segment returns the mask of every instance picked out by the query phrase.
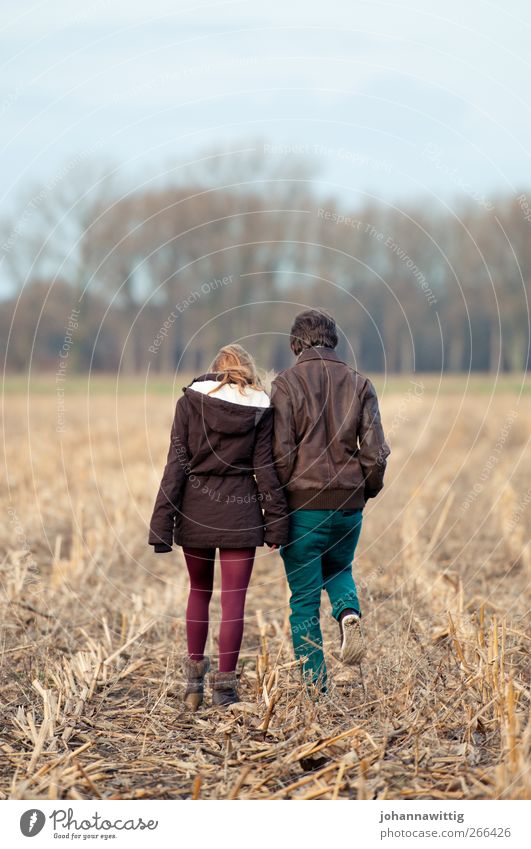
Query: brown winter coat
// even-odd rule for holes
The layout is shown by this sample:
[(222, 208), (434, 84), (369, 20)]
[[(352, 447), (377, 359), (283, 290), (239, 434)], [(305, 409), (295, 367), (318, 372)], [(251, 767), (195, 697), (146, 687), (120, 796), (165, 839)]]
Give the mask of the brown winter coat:
[(363, 508), (367, 499), (375, 496), (382, 489), (386, 462), (390, 450), (384, 438), (376, 393), (370, 380), (343, 362), (333, 349), (319, 346), (303, 350), (293, 366), (280, 373), (273, 382), (271, 400), (275, 410), (273, 451), (279, 480), (286, 488), (288, 503), (291, 509), (316, 509)]
[[(150, 525), (149, 542), (158, 551), (168, 550), (172, 543), (193, 547), (244, 548), (288, 542), (288, 514), (286, 500), (276, 474), (272, 457), (273, 407), (248, 406), (196, 391), (191, 383), (177, 402), (166, 466), (156, 499)], [(205, 374), (195, 380), (216, 380), (216, 375)]]

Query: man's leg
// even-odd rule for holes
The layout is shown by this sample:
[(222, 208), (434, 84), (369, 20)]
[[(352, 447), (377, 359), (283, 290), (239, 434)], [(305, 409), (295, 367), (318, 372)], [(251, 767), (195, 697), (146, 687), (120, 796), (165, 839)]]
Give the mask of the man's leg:
[(291, 612), (290, 620), (294, 650), (297, 658), (307, 657), (302, 668), (305, 677), (324, 691), (326, 687), (326, 670), (322, 648), (322, 635), (320, 625), (320, 603), (323, 582), (322, 578), (321, 555), (326, 546), (329, 531), (327, 522), (329, 511), (299, 510), (293, 512), (290, 521), (289, 543), (281, 547), (280, 552), (283, 559), (291, 594), (290, 602)]
[(332, 614), (338, 622), (343, 611), (352, 611), (361, 616), (360, 606), (355, 583), (352, 573), (352, 562), (361, 531), (362, 521), (362, 514), (361, 510), (339, 510), (335, 512), (331, 520), (331, 530), (327, 548), (322, 557), (324, 587), (328, 593), (332, 607)]

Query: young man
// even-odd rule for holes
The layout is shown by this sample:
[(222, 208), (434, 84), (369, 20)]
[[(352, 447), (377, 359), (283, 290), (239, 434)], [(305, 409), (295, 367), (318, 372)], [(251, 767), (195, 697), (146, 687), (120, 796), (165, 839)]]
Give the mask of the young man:
[(320, 622), (321, 592), (326, 589), (332, 605), (332, 614), (339, 623), (342, 661), (348, 664), (358, 664), (363, 654), (360, 607), (352, 571), (352, 561), (361, 530), (363, 508), (367, 500), (377, 495), (382, 488), (389, 448), (384, 438), (375, 389), (369, 380), (342, 361), (335, 351), (338, 339), (335, 321), (323, 311), (308, 310), (297, 315), (291, 330), (290, 345), (297, 362), (276, 377), (272, 387), (272, 402), (275, 413), (273, 455), (278, 476), (285, 489), (291, 513), (289, 542), (280, 548), (291, 592), (291, 630), (296, 657), (305, 658), (303, 669), (305, 679), (326, 693), (326, 676)]

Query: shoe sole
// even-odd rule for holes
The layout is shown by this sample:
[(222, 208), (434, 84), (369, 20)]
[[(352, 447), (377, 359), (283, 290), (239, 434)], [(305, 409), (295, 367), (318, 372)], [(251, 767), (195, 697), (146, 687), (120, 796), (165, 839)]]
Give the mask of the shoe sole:
[(229, 700), (217, 701), (213, 696), (212, 703), (212, 707), (227, 707), (231, 705), (240, 703), (240, 698), (228, 699)]
[(365, 651), (361, 625), (359, 619), (348, 616), (342, 621), (343, 636), (340, 655), (341, 661), (347, 665), (353, 665), (358, 664), (363, 657)]

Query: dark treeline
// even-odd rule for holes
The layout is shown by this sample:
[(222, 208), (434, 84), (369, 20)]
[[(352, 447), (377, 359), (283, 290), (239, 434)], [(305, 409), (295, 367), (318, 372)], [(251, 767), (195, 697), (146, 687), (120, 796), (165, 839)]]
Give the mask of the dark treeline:
[(3, 222), (3, 270), (14, 294), (2, 302), (0, 333), (8, 371), (57, 369), (62, 349), (68, 351), (69, 369), (137, 373), (147, 370), (164, 373), (179, 367), (189, 372), (204, 369), (218, 346), (237, 339), (247, 346), (264, 366), (279, 370), (290, 361), (287, 335), (292, 317), (304, 306), (321, 306), (332, 312), (339, 323), (342, 351), (363, 370), (402, 372), (421, 371), (522, 370), (529, 366), (529, 319), (527, 303), (531, 276), (531, 223), (525, 196), (506, 197), (481, 205), (469, 199), (453, 209), (424, 200), (397, 207), (381, 202), (348, 209), (334, 197), (317, 195), (302, 170), (303, 179), (281, 174), (234, 189), (208, 179), (123, 193), (107, 180), (92, 180), (89, 191), (62, 186), (30, 198), (17, 216)]

